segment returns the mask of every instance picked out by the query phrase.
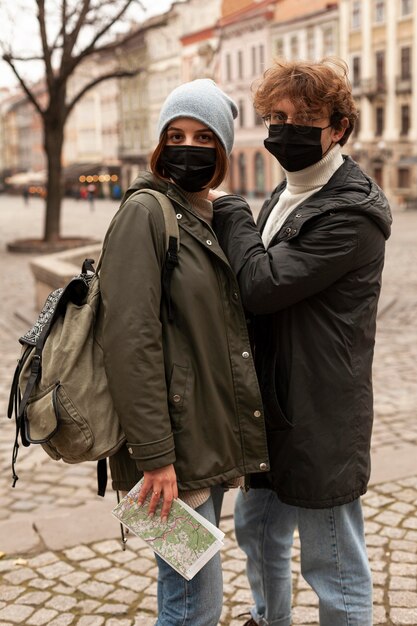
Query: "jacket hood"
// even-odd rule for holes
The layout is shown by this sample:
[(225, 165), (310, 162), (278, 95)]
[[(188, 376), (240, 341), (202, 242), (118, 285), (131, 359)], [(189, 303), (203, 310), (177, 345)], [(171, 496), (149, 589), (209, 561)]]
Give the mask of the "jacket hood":
[[(383, 233), (387, 240), (391, 233), (392, 216), (390, 207), (387, 199), (381, 188), (349, 157), (345, 156), (345, 160), (340, 170), (340, 177), (338, 180), (335, 175), (330, 180), (324, 191), (335, 195), (335, 209), (352, 210), (364, 213), (376, 223)], [(337, 196), (344, 191), (343, 200), (337, 200)]]
[[(364, 214), (377, 224), (387, 240), (391, 233), (392, 216), (388, 201), (382, 189), (348, 156), (344, 156), (344, 162), (339, 169), (335, 172), (326, 185), (309, 199), (305, 202), (303, 216), (305, 222), (311, 217), (316, 217), (319, 213), (333, 211), (350, 211)], [(285, 180), (276, 190), (280, 192), (286, 187)]]

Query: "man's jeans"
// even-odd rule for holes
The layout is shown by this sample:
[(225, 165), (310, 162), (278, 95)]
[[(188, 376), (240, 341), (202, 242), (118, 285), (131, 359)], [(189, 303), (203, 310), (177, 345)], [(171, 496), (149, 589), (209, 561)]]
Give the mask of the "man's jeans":
[(235, 508), (235, 525), (237, 542), (247, 555), (247, 573), (255, 604), (251, 612), (254, 620), (261, 626), (291, 626), (291, 552), (294, 530), (298, 526), (301, 549), (301, 574), (319, 597), (320, 626), (372, 626), (372, 585), (370, 569), (365, 547), (363, 517), (359, 498), (348, 504), (326, 509), (309, 509), (283, 504), (274, 492), (266, 489), (251, 489), (247, 493), (239, 492)]
[[(189, 582), (173, 569), (162, 559), (156, 555), (158, 567), (158, 619), (155, 626), (214, 626), (218, 624), (222, 610), (223, 590), (220, 554), (219, 551)], [(216, 515), (212, 496), (205, 503), (195, 510), (216, 525)]]

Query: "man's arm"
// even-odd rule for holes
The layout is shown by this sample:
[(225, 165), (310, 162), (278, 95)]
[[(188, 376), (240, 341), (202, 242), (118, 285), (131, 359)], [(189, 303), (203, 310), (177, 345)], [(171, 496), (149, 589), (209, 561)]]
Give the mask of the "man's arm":
[(324, 215), (307, 224), (304, 232), (288, 241), (283, 241), (265, 250), (260, 234), (255, 224), (249, 207), (243, 198), (229, 195), (221, 197), (214, 202), (214, 226), (220, 243), (237, 275), (244, 305), (251, 312), (257, 314), (267, 314), (288, 307), (325, 289), (354, 267), (357, 256), (358, 238), (357, 229), (351, 217), (341, 212), (330, 215)]

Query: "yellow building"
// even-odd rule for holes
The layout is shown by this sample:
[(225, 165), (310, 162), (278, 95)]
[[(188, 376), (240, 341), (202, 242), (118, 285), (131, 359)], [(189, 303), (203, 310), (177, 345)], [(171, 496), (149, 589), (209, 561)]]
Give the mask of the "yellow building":
[(412, 0), (340, 0), (340, 14), (341, 54), (349, 63), (354, 94), (360, 110), (359, 124), (354, 136), (349, 143), (352, 155), (385, 191), (394, 208), (405, 208), (416, 203), (417, 195), (417, 8)]

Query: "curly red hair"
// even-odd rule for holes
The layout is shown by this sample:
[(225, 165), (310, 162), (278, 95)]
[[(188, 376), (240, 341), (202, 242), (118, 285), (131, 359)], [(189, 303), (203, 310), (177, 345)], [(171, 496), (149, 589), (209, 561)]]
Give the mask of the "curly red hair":
[(263, 117), (268, 116), (280, 100), (288, 99), (300, 110), (309, 111), (313, 117), (322, 117), (323, 111), (330, 118), (331, 126), (337, 130), (341, 130), (341, 118), (347, 118), (349, 123), (343, 136), (339, 141), (340, 145), (344, 145), (353, 131), (358, 115), (358, 111), (352, 95), (351, 85), (348, 79), (348, 68), (345, 62), (340, 59), (332, 58), (325, 58), (318, 62), (276, 60), (273, 66), (266, 70), (262, 79), (253, 85), (255, 110)]

